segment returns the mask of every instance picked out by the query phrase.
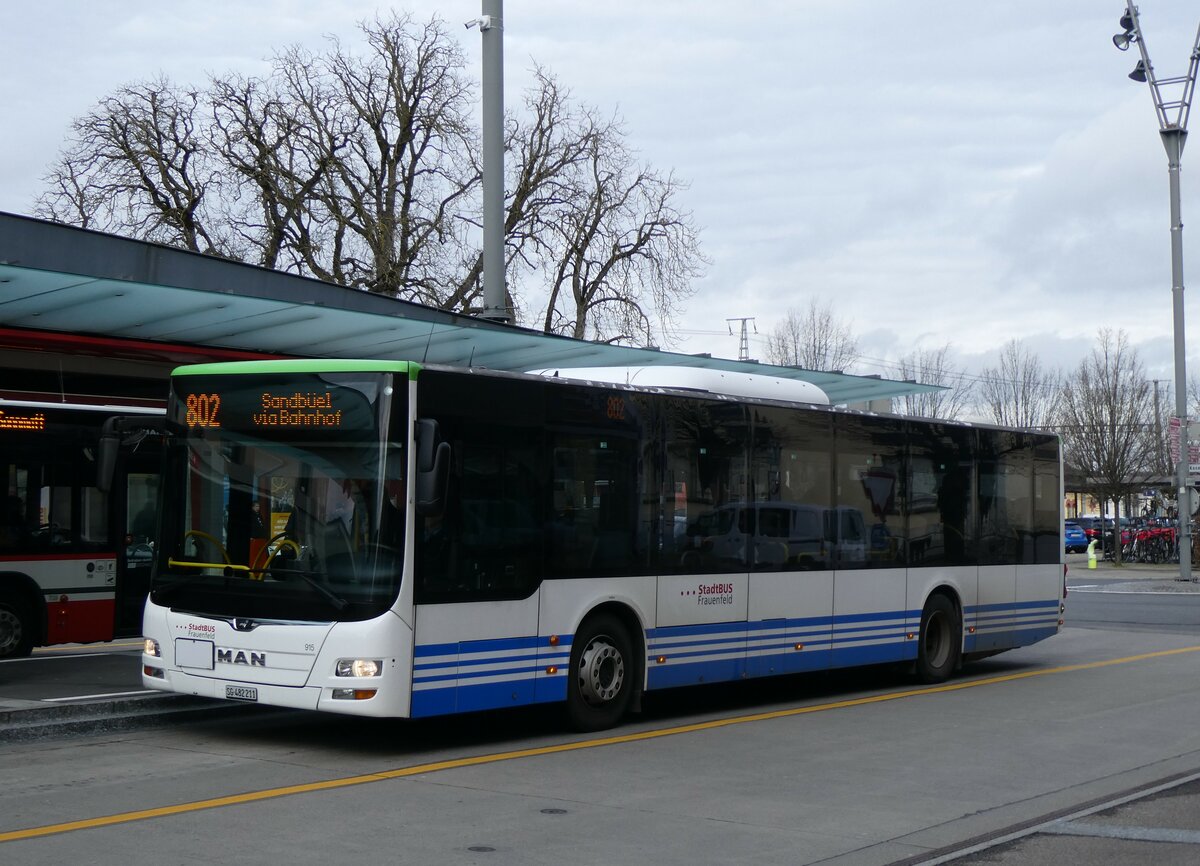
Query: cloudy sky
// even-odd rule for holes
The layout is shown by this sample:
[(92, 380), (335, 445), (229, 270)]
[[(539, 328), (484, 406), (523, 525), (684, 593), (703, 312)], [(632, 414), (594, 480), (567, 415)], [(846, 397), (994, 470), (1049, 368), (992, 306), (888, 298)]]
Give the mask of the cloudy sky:
[[(757, 357), (784, 312), (815, 297), (852, 325), (865, 358), (851, 372), (896, 376), (895, 360), (912, 349), (950, 346), (963, 367), (978, 371), (1008, 339), (1021, 338), (1050, 367), (1075, 368), (1103, 326), (1127, 330), (1153, 378), (1172, 378), (1173, 339), (1167, 169), (1149, 88), (1128, 80), (1137, 52), (1118, 53), (1111, 41), (1123, 8), (1121, 0), (1011, 0), (1005, 3), (771, 0), (737, 3), (708, 0), (506, 0), (505, 9), (506, 102), (516, 107), (534, 61), (548, 67), (579, 101), (619, 113), (644, 160), (691, 182), (680, 203), (694, 213), (710, 266), (680, 322), (682, 351), (738, 356), (726, 319), (753, 317), (750, 352)], [(329, 34), (352, 44), (357, 21), (392, 8), (451, 21), (471, 57), (478, 57), (480, 36), (459, 24), (481, 13), (480, 0), (406, 0), (391, 7), (357, 0), (207, 0), (203, 3), (50, 0), (9, 8), (0, 35), (0, 98), (5, 114), (0, 179), (0, 210), (27, 214), (71, 121), (121, 84), (164, 74), (178, 83), (202, 83), (209, 72), (263, 72), (271, 52), (297, 42), (317, 48)], [(1143, 0), (1139, 8), (1147, 44), (1159, 77), (1184, 75), (1200, 19), (1195, 0)], [(1183, 215), (1200, 214), (1196, 144), (1183, 158)], [(1199, 274), (1197, 227), (1185, 231), (1185, 268)], [(1200, 328), (1196, 303), (1188, 302), (1190, 332)], [(1191, 375), (1200, 373), (1200, 348), (1187, 359)]]

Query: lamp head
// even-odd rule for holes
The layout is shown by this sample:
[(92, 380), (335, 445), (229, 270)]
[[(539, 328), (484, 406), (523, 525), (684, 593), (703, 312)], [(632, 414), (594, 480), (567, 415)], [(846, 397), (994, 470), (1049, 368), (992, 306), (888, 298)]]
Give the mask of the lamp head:
[(1139, 60), (1134, 69), (1128, 76), (1131, 80), (1138, 82), (1147, 82), (1147, 73), (1144, 61)]
[(1114, 35), (1112, 39), (1114, 44), (1119, 50), (1124, 51), (1128, 50), (1130, 44), (1136, 41), (1136, 36), (1130, 32), (1123, 33)]
[(1133, 21), (1131, 13), (1127, 9), (1123, 14), (1118, 25), (1125, 31), (1133, 31)]

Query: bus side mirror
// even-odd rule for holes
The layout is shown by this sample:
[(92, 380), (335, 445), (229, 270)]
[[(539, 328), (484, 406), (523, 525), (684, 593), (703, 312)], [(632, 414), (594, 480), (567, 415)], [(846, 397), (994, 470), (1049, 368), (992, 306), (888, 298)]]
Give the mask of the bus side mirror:
[(416, 463), (415, 498), (417, 514), (425, 516), (440, 514), (444, 507), (449, 476), (450, 456), (450, 444), (440, 440), (438, 423), (432, 419), (418, 419), (416, 423)]
[(105, 420), (97, 446), (96, 475), (95, 486), (103, 493), (110, 493), (115, 472), (116, 464), (122, 448), (129, 447), (135, 448), (148, 435), (164, 435), (166, 430), (165, 418), (152, 418), (144, 416), (112, 416)]

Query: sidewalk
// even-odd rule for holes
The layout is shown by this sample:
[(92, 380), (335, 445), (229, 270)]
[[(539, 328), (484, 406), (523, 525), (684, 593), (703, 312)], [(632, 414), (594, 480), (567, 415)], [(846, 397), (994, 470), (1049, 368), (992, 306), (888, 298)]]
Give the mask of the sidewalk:
[(139, 728), (162, 723), (187, 721), (256, 709), (248, 706), (178, 694), (146, 691), (141, 683), (138, 642), (125, 641), (100, 644), (49, 647), (36, 650), (30, 658), (0, 661), (0, 745), (64, 734), (106, 732)]
[[(1178, 563), (1157, 564), (1137, 563), (1123, 563), (1119, 566), (1110, 561), (1098, 559), (1094, 569), (1088, 568), (1088, 558), (1086, 554), (1067, 554), (1066, 559), (1068, 588), (1087, 585), (1095, 591), (1175, 593), (1200, 593), (1200, 563), (1193, 563), (1192, 582), (1179, 580), (1180, 568)], [(1103, 581), (1095, 586), (1090, 586), (1092, 581)]]

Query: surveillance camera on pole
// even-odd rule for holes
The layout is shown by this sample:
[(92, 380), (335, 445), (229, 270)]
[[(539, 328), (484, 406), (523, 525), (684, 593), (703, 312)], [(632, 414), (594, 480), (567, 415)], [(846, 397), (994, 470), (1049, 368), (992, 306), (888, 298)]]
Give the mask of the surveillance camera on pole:
[[(1182, 228), (1180, 196), (1180, 162), (1187, 134), (1187, 123), (1200, 60), (1200, 27), (1190, 57), (1187, 75), (1160, 79), (1155, 75), (1140, 26), (1137, 7), (1129, 0), (1118, 24), (1123, 30), (1112, 38), (1114, 45), (1123, 52), (1136, 43), (1141, 56), (1129, 78), (1135, 81), (1148, 83), (1154, 101), (1162, 140), (1168, 156), (1170, 195), (1176, 413), (1184, 430), (1189, 429), (1187, 414)], [(1179, 508), (1180, 536), (1179, 552), (1181, 580), (1191, 580), (1191, 497), (1188, 449), (1182, 446), (1175, 466)]]

